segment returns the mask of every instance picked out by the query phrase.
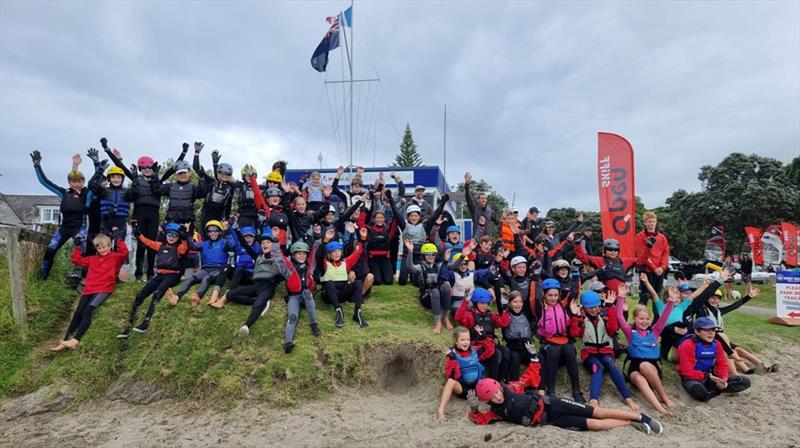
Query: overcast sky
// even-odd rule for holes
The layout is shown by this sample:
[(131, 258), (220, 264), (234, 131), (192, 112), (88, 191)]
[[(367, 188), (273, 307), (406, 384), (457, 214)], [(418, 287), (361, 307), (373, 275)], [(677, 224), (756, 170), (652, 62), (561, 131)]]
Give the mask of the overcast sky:
[[(442, 165), (443, 106), (448, 106), (448, 183), (457, 184), (466, 170), (487, 181), (509, 200), (516, 193), (516, 206), (598, 208), (596, 170), (597, 130), (621, 133), (633, 143), (636, 162), (636, 191), (648, 207), (660, 205), (675, 189), (699, 190), (697, 174), (701, 165), (718, 163), (729, 152), (757, 153), (787, 162), (800, 153), (800, 2), (558, 2), (357, 2), (354, 9), (356, 77), (382, 79), (359, 90), (362, 125), (356, 163), (372, 166), (389, 163), (397, 152), (402, 128), (409, 122), (426, 165)], [(161, 160), (177, 156), (182, 142), (204, 141), (207, 148), (219, 148), (236, 170), (248, 160), (263, 172), (277, 158), (287, 158), (292, 168), (318, 167), (317, 154), (322, 153), (326, 167), (347, 163), (346, 151), (334, 136), (332, 123), (342, 105), (340, 85), (324, 90), (324, 80), (341, 80), (343, 50), (333, 50), (327, 75), (314, 72), (308, 60), (328, 27), (323, 18), (347, 7), (347, 3), (209, 2), (18, 2), (2, 0), (0, 12), (0, 192), (46, 194), (34, 178), (28, 153), (37, 148), (44, 153), (43, 167), (52, 179), (64, 184), (70, 156), (98, 143), (103, 135), (131, 161), (144, 153)]]

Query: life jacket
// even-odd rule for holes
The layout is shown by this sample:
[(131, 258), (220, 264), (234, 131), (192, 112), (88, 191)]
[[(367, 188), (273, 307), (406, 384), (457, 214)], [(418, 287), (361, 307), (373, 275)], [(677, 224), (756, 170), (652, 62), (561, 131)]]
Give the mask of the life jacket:
[(368, 248), (369, 248), (369, 257), (380, 256), (390, 257), (390, 243), (389, 230), (387, 226), (380, 226), (374, 225), (369, 227), (370, 231)]
[(450, 250), (450, 255), (447, 261), (448, 263), (452, 263), (456, 255), (463, 252), (463, 242), (460, 241), (456, 244), (446, 241), (444, 245), (445, 250)]
[(620, 258), (614, 259), (613, 260), (607, 257), (604, 257), (604, 265), (602, 269), (598, 270), (597, 274), (598, 280), (603, 282), (615, 278), (623, 282), (627, 281), (626, 280), (624, 265)]
[(340, 261), (336, 264), (330, 261), (326, 260), (325, 262), (326, 266), (325, 272), (320, 279), (321, 282), (335, 281), (348, 281), (348, 273), (346, 264), (344, 261)]
[(270, 212), (270, 216), (267, 222), (270, 227), (277, 227), (284, 230), (288, 228), (289, 221), (287, 216), (281, 208), (271, 208)]
[(156, 255), (155, 262), (155, 268), (170, 271), (179, 271), (181, 268), (181, 261), (178, 252), (178, 244), (171, 245), (167, 243), (162, 243)]
[(613, 347), (613, 342), (611, 337), (607, 332), (605, 319), (598, 315), (596, 320), (593, 321), (590, 317), (586, 316), (584, 319), (584, 332), (582, 340), (584, 347), (598, 349), (606, 347)]
[(475, 271), (470, 271), (462, 272), (457, 269), (454, 272), (454, 282), (451, 289), (451, 296), (462, 298), (466, 296), (466, 291), (474, 289), (474, 279)]
[(169, 194), (170, 198), (167, 210), (176, 212), (183, 211), (193, 212), (194, 198), (193, 196), (194, 192), (193, 184), (190, 182), (185, 183), (173, 182), (170, 186)]
[(510, 313), (510, 322), (509, 327), (502, 329), (505, 340), (529, 340), (532, 335), (530, 323), (525, 315), (521, 313), (519, 314)]
[(520, 277), (514, 276), (510, 278), (511, 282), (510, 287), (512, 291), (518, 291), (523, 298), (523, 301), (530, 296), (530, 285), (531, 279), (527, 276)]
[(279, 272), (275, 264), (275, 260), (268, 258), (262, 253), (255, 261), (255, 266), (253, 272), (253, 280), (271, 280), (278, 276)]
[(238, 193), (238, 209), (240, 215), (249, 216), (257, 216), (257, 211), (255, 201), (255, 193), (248, 181), (240, 183), (240, 187)]
[[(243, 269), (252, 272), (254, 268), (255, 264), (254, 260), (247, 251), (244, 245), (240, 245), (236, 253), (235, 267)], [(250, 247), (257, 253), (261, 250), (260, 245), (255, 241)]]
[(504, 401), (500, 404), (490, 402), (491, 411), (495, 414), (501, 417), (506, 421), (527, 426), (530, 426), (538, 422), (543, 408), (540, 402), (540, 397), (536, 394), (531, 392), (519, 393), (515, 393), (506, 386), (502, 386)]
[(479, 361), (477, 349), (471, 346), (469, 356), (465, 357), (455, 354), (455, 360), (458, 362), (461, 374), (460, 381), (467, 384), (473, 384), (484, 378), (484, 367), (480, 361)]
[(485, 269), (489, 268), (494, 260), (494, 255), (490, 253), (486, 253), (476, 252), (475, 255), (475, 266), (476, 270), (481, 269)]
[(404, 239), (412, 241), (415, 245), (424, 243), (427, 238), (424, 227), (421, 221), (416, 224), (412, 224), (407, 222), (404, 230), (403, 235)]
[(214, 182), (212, 188), (208, 193), (205, 200), (205, 206), (219, 209), (224, 208), (233, 195), (233, 186), (229, 183)]
[(634, 328), (631, 332), (631, 338), (628, 349), (628, 357), (635, 359), (641, 359), (658, 360), (660, 357), (660, 351), (658, 339), (653, 331), (649, 328), (648, 328), (645, 336), (642, 336), (638, 330)]
[(154, 194), (151, 185), (155, 180), (141, 174), (134, 183), (133, 187), (136, 197), (134, 203), (137, 207), (144, 206), (160, 207), (160, 197), (155, 195)]
[(229, 255), (226, 249), (227, 242), (224, 238), (220, 238), (215, 241), (208, 239), (203, 241), (201, 249), (201, 259), (203, 267), (223, 266), (228, 265)]
[(707, 306), (703, 306), (701, 310), (705, 317), (707, 317), (714, 321), (717, 327), (718, 331), (722, 331), (724, 322), (723, 321), (723, 316), (719, 309), (715, 307)]
[(471, 339), (474, 341), (494, 337), (494, 327), (491, 310), (484, 313), (478, 313), (476, 309), (472, 309), (472, 314), (473, 312), (475, 326), (479, 326), (482, 327), (483, 331), (482, 335), (473, 329), (475, 328), (470, 328)]
[(429, 265), (425, 261), (421, 265), (420, 289), (427, 289), (438, 288), (442, 282), (440, 275), (442, 266), (442, 263), (438, 262), (434, 262), (433, 265)]
[(544, 341), (559, 345), (565, 344), (569, 342), (567, 325), (569, 319), (566, 311), (562, 305), (558, 304), (554, 306), (549, 306), (543, 309), (542, 314), (538, 322), (537, 330), (539, 335)]
[(288, 292), (293, 295), (300, 294), (304, 289), (308, 289), (313, 293), (316, 288), (313, 273), (307, 263), (299, 264), (293, 260), (287, 261), (293, 268), (291, 275), (287, 279), (286, 287)]
[(85, 190), (79, 192), (72, 189), (73, 188), (68, 188), (64, 193), (60, 205), (60, 211), (62, 215), (69, 214), (78, 215), (82, 216), (85, 212), (86, 195)]
[(101, 215), (106, 218), (123, 217), (129, 216), (130, 203), (125, 198), (129, 189), (121, 187), (107, 187), (102, 193), (100, 197), (100, 205)]
[(717, 354), (717, 344), (716, 340), (712, 340), (711, 344), (707, 344), (694, 335), (687, 335), (687, 337), (693, 338), (695, 345), (695, 362), (694, 369), (699, 371), (708, 372), (712, 371), (715, 365)]
[(559, 277), (555, 277), (558, 282), (559, 280), (560, 288), (560, 296), (561, 300), (568, 298), (571, 300), (578, 297), (580, 290), (580, 284), (569, 276), (563, 279)]

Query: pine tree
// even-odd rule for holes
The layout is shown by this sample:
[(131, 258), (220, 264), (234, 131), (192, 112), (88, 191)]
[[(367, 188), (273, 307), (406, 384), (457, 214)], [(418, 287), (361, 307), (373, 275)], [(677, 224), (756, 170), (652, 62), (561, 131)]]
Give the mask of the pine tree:
[(392, 165), (394, 167), (417, 167), (423, 164), (421, 155), (417, 151), (417, 146), (414, 142), (409, 123), (407, 124), (400, 147), (400, 151)]

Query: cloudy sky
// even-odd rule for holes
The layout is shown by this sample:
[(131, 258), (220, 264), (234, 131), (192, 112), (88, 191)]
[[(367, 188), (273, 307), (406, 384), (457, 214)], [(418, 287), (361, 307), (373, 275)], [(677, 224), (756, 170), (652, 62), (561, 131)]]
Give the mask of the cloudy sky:
[[(398, 150), (402, 128), (409, 122), (426, 165), (442, 165), (442, 107), (448, 107), (448, 181), (455, 185), (466, 170), (488, 181), (509, 200), (515, 192), (518, 206), (598, 208), (595, 166), (597, 130), (626, 135), (636, 150), (636, 191), (648, 206), (660, 205), (676, 189), (698, 190), (697, 172), (703, 164), (715, 164), (732, 151), (756, 153), (786, 162), (800, 153), (800, 2), (643, 2), (610, 2), (357, 2), (354, 9), (356, 77), (382, 79), (358, 90), (361, 124), (355, 162), (368, 166), (390, 162)], [(324, 17), (347, 7), (346, 2), (54, 2), (1, 1), (0, 12), (0, 191), (7, 193), (45, 193), (32, 176), (29, 151), (40, 148), (49, 177), (62, 182), (72, 154), (96, 145), (104, 135), (131, 160), (145, 153), (162, 160), (176, 156), (183, 141), (202, 140), (237, 168), (249, 160), (263, 171), (274, 159), (287, 158), (293, 168), (318, 166), (317, 154), (322, 153), (326, 167), (347, 163), (346, 151), (332, 129), (342, 106), (341, 86), (324, 87), (323, 81), (341, 79), (343, 51), (332, 51), (328, 74), (315, 73), (308, 60), (327, 28)]]

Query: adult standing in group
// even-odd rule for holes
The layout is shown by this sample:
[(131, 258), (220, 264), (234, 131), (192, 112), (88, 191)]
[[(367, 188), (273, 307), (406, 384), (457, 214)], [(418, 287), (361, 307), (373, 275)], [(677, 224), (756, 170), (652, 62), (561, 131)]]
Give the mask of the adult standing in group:
[(538, 220), (539, 209), (535, 206), (529, 208), (528, 212), (521, 222), (521, 234), (527, 237), (530, 241), (529, 246), (532, 247), (534, 241), (541, 231)]
[(425, 200), (424, 196), (426, 191), (425, 187), (421, 185), (417, 185), (414, 191), (414, 195), (410, 198), (406, 204), (406, 208), (412, 205), (416, 205), (420, 208), (421, 220), (424, 220), (430, 217), (433, 210), (430, 204)]
[[(650, 284), (660, 297), (664, 279), (668, 273), (669, 255), (669, 244), (665, 235), (657, 230), (657, 216), (652, 210), (644, 213), (643, 217), (645, 228), (636, 235), (635, 240), (636, 257), (640, 272), (646, 273)], [(640, 295), (639, 303), (646, 305), (650, 297), (650, 293), (644, 286), (640, 284)], [(654, 302), (659, 297), (653, 297)]]
[(479, 192), (477, 198), (473, 198), (471, 187), (472, 176), (470, 172), (466, 172), (464, 176), (465, 196), (465, 200), (470, 213), (473, 224), (473, 239), (478, 240), (483, 236), (490, 234), (489, 229), (490, 222), (494, 222), (498, 227), (500, 224), (500, 220), (498, 215), (488, 203), (488, 196), (486, 192)]
[(744, 291), (749, 291), (752, 287), (752, 279), (753, 265), (754, 263), (749, 252), (743, 252), (740, 261), (740, 266), (739, 270), (741, 274), (742, 283), (744, 287)]

